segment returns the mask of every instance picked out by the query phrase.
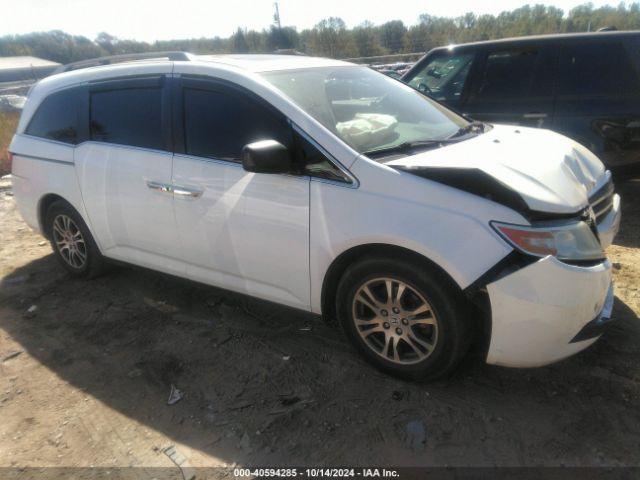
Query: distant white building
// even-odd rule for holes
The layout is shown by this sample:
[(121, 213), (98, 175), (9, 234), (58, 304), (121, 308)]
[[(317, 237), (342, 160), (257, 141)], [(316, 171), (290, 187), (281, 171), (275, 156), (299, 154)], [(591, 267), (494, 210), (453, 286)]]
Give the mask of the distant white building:
[(52, 61), (30, 56), (14, 56), (12, 57), (0, 57), (0, 89), (17, 88), (34, 82), (51, 74), (60, 64)]

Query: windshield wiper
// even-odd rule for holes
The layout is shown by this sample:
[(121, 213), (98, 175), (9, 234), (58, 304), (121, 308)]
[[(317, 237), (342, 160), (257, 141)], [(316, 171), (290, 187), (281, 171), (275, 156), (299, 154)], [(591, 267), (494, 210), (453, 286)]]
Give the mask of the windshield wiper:
[(407, 153), (419, 148), (438, 148), (446, 144), (456, 143), (462, 140), (462, 139), (450, 137), (443, 139), (436, 139), (404, 142), (394, 146), (375, 149), (363, 152), (364, 155), (371, 156), (383, 156), (395, 153)]
[(448, 137), (441, 139), (434, 139), (414, 141), (404, 142), (394, 146), (380, 148), (362, 152), (368, 156), (383, 156), (396, 153), (405, 153), (410, 152), (418, 148), (438, 148), (444, 145), (459, 142), (465, 140), (468, 135), (473, 134), (475, 135), (486, 132), (487, 124), (481, 122), (473, 121), (458, 130)]
[(458, 129), (458, 131), (451, 135), (448, 139), (458, 138), (468, 134), (474, 133), (475, 134), (484, 133), (486, 129), (486, 124), (481, 122), (473, 121), (465, 126)]

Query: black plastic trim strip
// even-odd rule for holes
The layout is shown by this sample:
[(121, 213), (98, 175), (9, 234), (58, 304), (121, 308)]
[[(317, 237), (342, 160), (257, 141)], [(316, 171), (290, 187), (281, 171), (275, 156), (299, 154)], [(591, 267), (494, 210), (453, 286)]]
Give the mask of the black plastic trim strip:
[(468, 298), (472, 298), (482, 289), (487, 285), (538, 261), (540, 258), (524, 254), (514, 249), (472, 283), (462, 291)]
[(98, 92), (114, 90), (150, 88), (162, 88), (166, 79), (166, 74), (136, 75), (119, 77), (115, 77), (104, 79), (98, 79), (87, 84), (91, 92)]
[(602, 319), (600, 315), (585, 325), (576, 335), (569, 343), (575, 343), (591, 339), (596, 338), (603, 334), (613, 322), (613, 317), (609, 318), (603, 318)]

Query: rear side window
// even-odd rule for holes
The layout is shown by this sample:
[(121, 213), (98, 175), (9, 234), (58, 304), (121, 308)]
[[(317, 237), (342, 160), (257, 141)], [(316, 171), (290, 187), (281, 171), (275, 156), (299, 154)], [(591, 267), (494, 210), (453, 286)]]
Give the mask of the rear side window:
[(253, 99), (236, 93), (190, 88), (183, 88), (185, 143), (186, 154), (232, 161), (238, 161), (244, 145), (260, 140), (273, 139), (288, 147), (291, 145), (291, 130), (288, 124), (274, 113)]
[(560, 71), (559, 80), (559, 95), (593, 95), (638, 93), (640, 87), (638, 75), (622, 43), (602, 43), (600, 44), (585, 44), (565, 47), (562, 51), (559, 64)]
[(536, 67), (539, 55), (536, 50), (527, 50), (518, 49), (514, 50), (495, 51), (488, 54), (481, 74), (477, 96), (486, 99), (512, 97), (523, 97), (529, 95), (533, 84)]
[(155, 149), (164, 149), (162, 130), (162, 103), (161, 88), (129, 88), (90, 92), (90, 140)]
[(34, 115), (26, 130), (26, 134), (71, 144), (76, 144), (78, 141), (78, 122), (77, 107), (78, 91), (72, 89), (54, 93), (45, 98)]

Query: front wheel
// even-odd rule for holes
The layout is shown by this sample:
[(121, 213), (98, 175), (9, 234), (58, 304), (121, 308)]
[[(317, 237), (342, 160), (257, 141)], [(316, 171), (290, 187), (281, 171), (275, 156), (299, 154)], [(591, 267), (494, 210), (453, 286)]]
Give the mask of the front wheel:
[(373, 364), (386, 372), (412, 379), (432, 379), (450, 373), (467, 351), (470, 338), (467, 315), (468, 311), (466, 301), (459, 290), (442, 273), (427, 267), (402, 260), (392, 260), (377, 258), (367, 258), (348, 268), (339, 283), (336, 308), (341, 325), (358, 350)]

